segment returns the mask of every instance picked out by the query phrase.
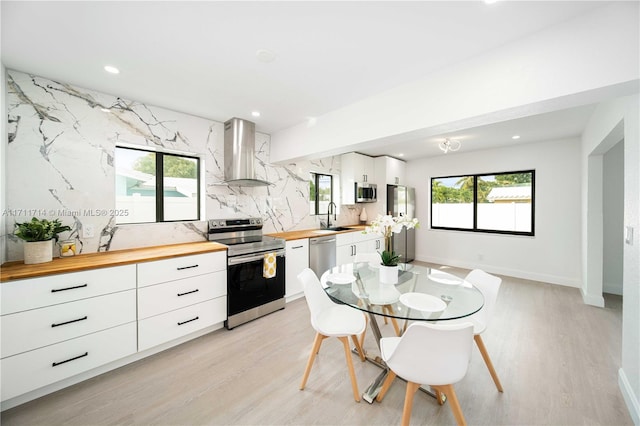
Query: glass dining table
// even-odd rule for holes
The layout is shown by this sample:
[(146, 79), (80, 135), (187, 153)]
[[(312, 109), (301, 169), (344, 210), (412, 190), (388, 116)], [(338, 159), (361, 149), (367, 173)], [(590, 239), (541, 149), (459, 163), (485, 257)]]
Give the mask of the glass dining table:
[[(380, 283), (379, 265), (374, 263), (361, 262), (340, 265), (325, 271), (320, 278), (325, 291), (335, 303), (344, 304), (367, 313), (370, 319), (369, 324), (379, 347), (382, 336), (376, 317), (386, 317), (393, 323), (396, 334), (402, 334), (409, 324), (414, 321), (441, 322), (460, 319), (474, 314), (483, 307), (484, 297), (478, 289), (463, 279), (441, 270), (411, 263), (399, 264), (397, 284)], [(380, 367), (384, 370), (364, 392), (363, 398), (371, 404), (374, 400), (388, 371), (386, 366), (379, 356), (375, 356), (365, 353), (367, 359)], [(433, 396), (428, 389), (422, 389)]]

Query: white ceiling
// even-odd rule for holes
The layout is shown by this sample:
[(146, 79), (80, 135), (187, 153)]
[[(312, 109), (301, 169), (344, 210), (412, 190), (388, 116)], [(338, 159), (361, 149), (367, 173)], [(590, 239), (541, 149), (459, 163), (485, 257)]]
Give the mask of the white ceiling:
[[(586, 1), (532, 1), (500, 2), (489, 5), (481, 1), (343, 2), (185, 2), (173, 1), (113, 2), (80, 1), (72, 2), (31, 2), (2, 0), (1, 5), (1, 59), (6, 68), (22, 71), (158, 106), (221, 121), (235, 116), (255, 121), (259, 132), (273, 133), (391, 88), (423, 77), (434, 71), (465, 60), (602, 6), (608, 2)], [(580, 135), (591, 109), (587, 107), (459, 131), (450, 135), (462, 140), (465, 150), (486, 148), (512, 142), (512, 134), (522, 134), (521, 143)], [(389, 147), (360, 150), (373, 155), (397, 155), (402, 151), (407, 159), (433, 154), (434, 145), (414, 140)], [(273, 62), (261, 62), (256, 54), (261, 48), (275, 53)], [(116, 66), (122, 71), (117, 75), (107, 74), (102, 67), (107, 64)], [(250, 116), (254, 109), (263, 113), (258, 119)], [(428, 140), (442, 139), (445, 135), (437, 135)]]

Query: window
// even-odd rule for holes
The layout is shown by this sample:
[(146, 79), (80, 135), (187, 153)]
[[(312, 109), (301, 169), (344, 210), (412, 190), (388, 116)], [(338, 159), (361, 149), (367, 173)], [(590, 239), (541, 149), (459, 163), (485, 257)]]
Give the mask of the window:
[(439, 177), (431, 179), (431, 228), (436, 229), (446, 229), (534, 236), (535, 170), (513, 172)]
[(310, 173), (310, 192), (309, 190), (310, 198), (310, 214), (312, 215), (327, 214), (329, 203), (333, 201), (333, 176), (324, 174), (314, 173)]
[(142, 223), (196, 220), (200, 220), (200, 158), (190, 156), (149, 151), (140, 149), (116, 147), (115, 155), (116, 169), (116, 223)]

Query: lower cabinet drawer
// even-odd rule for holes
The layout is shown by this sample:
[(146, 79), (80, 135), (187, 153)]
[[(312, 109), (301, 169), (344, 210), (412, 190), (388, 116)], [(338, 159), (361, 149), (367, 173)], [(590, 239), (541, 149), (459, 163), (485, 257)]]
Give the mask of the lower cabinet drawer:
[(138, 350), (142, 351), (163, 343), (173, 340), (204, 328), (221, 322), (227, 319), (227, 297), (223, 296), (201, 303), (141, 320), (138, 321)]
[(1, 321), (2, 341), (1, 352), (2, 358), (75, 338), (136, 320), (136, 290), (128, 290), (122, 292), (36, 309), (3, 316)]
[(138, 290), (138, 319), (142, 319), (157, 315), (215, 298), (226, 295), (227, 290), (226, 271), (220, 271), (212, 273), (196, 276), (140, 288)]
[(136, 323), (133, 322), (99, 332), (3, 359), (0, 362), (2, 374), (1, 383), (1, 397), (3, 401), (70, 377), (135, 353), (136, 349)]

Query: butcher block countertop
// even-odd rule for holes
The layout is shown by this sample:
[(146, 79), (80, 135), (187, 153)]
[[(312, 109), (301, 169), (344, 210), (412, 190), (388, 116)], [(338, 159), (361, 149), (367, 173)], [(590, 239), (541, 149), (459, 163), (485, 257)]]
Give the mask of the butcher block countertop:
[[(316, 229), (312, 229), (300, 230), (266, 234), (273, 237), (285, 239), (286, 241), (293, 240), (318, 237), (328, 235), (350, 232), (361, 231), (365, 230), (365, 225), (347, 225), (343, 227), (349, 228), (348, 230), (336, 231), (332, 231)], [(315, 232), (317, 231), (323, 231), (321, 232)]]
[(0, 282), (38, 277), (55, 274), (75, 272), (98, 268), (132, 264), (143, 262), (159, 260), (180, 256), (222, 251), (226, 250), (227, 246), (213, 242), (198, 242), (177, 244), (140, 248), (77, 255), (72, 257), (55, 258), (50, 262), (26, 265), (22, 261), (8, 262), (2, 265), (0, 269)]

